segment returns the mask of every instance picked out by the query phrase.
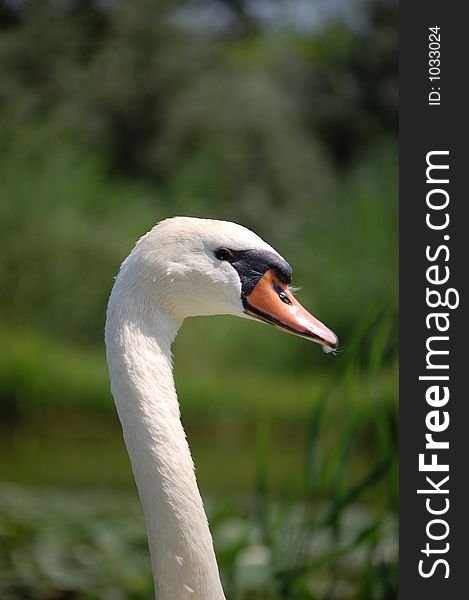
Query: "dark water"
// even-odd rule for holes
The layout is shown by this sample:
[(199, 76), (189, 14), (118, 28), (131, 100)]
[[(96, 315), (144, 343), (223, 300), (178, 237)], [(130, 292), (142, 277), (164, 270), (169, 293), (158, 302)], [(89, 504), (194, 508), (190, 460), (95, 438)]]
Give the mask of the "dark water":
[[(0, 480), (21, 485), (40, 485), (76, 488), (134, 488), (133, 478), (119, 425), (116, 419), (74, 417), (0, 429)], [(199, 484), (203, 492), (210, 494), (226, 494), (252, 492), (262, 482), (267, 480), (274, 491), (281, 495), (295, 494), (302, 486), (304, 467), (304, 432), (297, 426), (268, 428), (255, 425), (228, 421), (213, 424), (192, 424), (186, 427), (187, 434), (196, 467)]]

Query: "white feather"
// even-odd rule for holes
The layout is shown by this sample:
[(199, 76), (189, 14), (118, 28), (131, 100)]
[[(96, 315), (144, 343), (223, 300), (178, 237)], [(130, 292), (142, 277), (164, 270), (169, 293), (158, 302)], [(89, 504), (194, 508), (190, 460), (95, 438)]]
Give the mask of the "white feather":
[(109, 300), (105, 335), (107, 360), (111, 378), (111, 386), (143, 508), (150, 550), (156, 597), (160, 600), (224, 600), (223, 593), (209, 529), (196, 481), (192, 460), (181, 421), (172, 372), (171, 345), (184, 319), (192, 315), (225, 314), (244, 316), (239, 277), (230, 265), (215, 258), (214, 252), (217, 248), (274, 250), (254, 233), (239, 225), (232, 223), (183, 217), (175, 217), (161, 222), (139, 240), (131, 253), (121, 266)]

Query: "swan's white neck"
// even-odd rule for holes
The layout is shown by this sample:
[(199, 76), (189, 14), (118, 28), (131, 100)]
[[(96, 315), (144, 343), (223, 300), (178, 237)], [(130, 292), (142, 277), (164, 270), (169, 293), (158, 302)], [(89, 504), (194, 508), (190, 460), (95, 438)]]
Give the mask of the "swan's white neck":
[(144, 512), (150, 550), (156, 597), (160, 600), (220, 600), (224, 598), (210, 532), (195, 477), (191, 455), (180, 419), (179, 407), (172, 373), (171, 346), (181, 323), (156, 309), (149, 302), (134, 300), (130, 294), (123, 297), (114, 290), (109, 303), (106, 330), (107, 359), (111, 377), (111, 386)]

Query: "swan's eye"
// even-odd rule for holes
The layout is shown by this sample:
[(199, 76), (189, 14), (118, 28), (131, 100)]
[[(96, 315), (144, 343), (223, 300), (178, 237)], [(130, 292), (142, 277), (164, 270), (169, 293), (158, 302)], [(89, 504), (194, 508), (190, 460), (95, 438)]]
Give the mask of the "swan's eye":
[(231, 251), (225, 248), (221, 248), (215, 251), (215, 255), (217, 259), (223, 261), (227, 261), (231, 259), (233, 255), (232, 255)]

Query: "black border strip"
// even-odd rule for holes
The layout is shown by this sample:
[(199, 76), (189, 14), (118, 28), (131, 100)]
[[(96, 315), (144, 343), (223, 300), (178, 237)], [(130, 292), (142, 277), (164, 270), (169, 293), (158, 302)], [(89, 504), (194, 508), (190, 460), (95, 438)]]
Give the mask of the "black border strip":
[[(464, 92), (468, 71), (468, 23), (463, 16), (464, 3), (428, 1), (424, 2), (401, 2), (400, 61), (400, 293), (401, 319), (400, 406), (401, 505), (400, 552), (400, 599), (411, 600), (420, 597), (430, 600), (467, 597), (467, 564), (469, 533), (469, 406), (465, 374), (469, 369), (469, 353), (466, 348), (468, 328), (464, 318), (467, 309), (468, 247), (469, 237), (466, 232), (466, 206), (469, 202), (466, 179), (467, 136), (468, 132), (467, 99)], [(446, 411), (450, 420), (448, 428), (433, 435), (435, 439), (449, 441), (449, 448), (437, 452), (438, 463), (449, 465), (449, 472), (419, 472), (419, 454), (425, 453), (425, 463), (431, 460), (432, 451), (425, 450), (427, 432), (426, 416), (434, 409), (426, 400), (426, 391), (430, 385), (448, 385), (450, 397), (446, 405), (438, 408), (442, 420)], [(427, 344), (429, 336), (436, 335), (434, 324), (429, 330), (425, 320), (430, 312), (447, 312), (450, 323), (447, 342), (438, 342), (450, 354), (437, 356), (440, 363), (448, 363), (449, 369), (427, 369)], [(433, 230), (425, 224), (428, 210), (426, 196), (432, 187), (445, 189), (451, 198), (447, 209), (450, 221), (445, 230)], [(426, 182), (427, 152), (448, 150), (449, 156), (439, 159), (449, 164), (449, 184), (430, 184)], [(441, 289), (450, 287), (459, 291), (460, 305), (456, 309), (429, 308), (426, 299), (426, 287)], [(439, 27), (441, 80), (429, 81), (429, 27)], [(442, 271), (448, 265), (450, 275), (447, 284), (429, 285), (426, 269), (436, 263)], [(417, 494), (418, 489), (433, 489), (426, 479), (429, 475), (437, 485), (447, 474), (450, 478), (439, 488), (448, 490), (447, 494)], [(428, 105), (431, 87), (440, 88), (441, 104)], [(449, 375), (449, 382), (419, 380), (420, 375)], [(433, 257), (438, 246), (446, 246), (450, 252), (447, 261), (445, 249), (431, 262), (426, 256), (427, 245)], [(430, 508), (441, 510), (446, 507), (446, 497), (449, 501), (448, 510), (439, 516), (430, 514), (426, 503), (429, 498)], [(448, 533), (440, 540), (433, 540), (427, 535), (443, 536), (447, 527), (442, 523), (428, 523), (439, 518), (448, 522)], [(425, 578), (419, 573), (419, 563), (424, 560), (422, 571), (433, 574)], [(438, 559), (446, 560), (448, 567), (442, 562), (434, 566)], [(443, 218), (446, 209), (434, 215)], [(434, 198), (444, 199), (444, 194), (435, 194)]]

